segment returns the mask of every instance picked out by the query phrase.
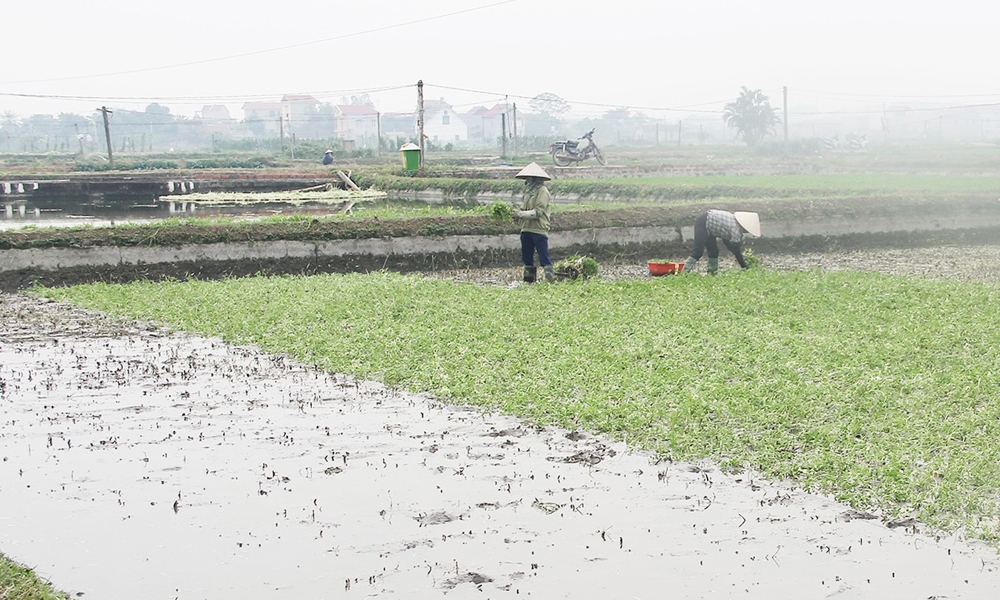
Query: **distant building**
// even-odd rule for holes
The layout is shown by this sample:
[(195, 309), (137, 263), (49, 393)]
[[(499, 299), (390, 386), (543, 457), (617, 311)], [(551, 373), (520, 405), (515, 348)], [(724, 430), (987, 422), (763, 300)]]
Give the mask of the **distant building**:
[(292, 94), (281, 97), (281, 113), (285, 122), (286, 134), (295, 133), (310, 133), (316, 116), (317, 116), (320, 102), (310, 95), (297, 95)]
[[(481, 144), (485, 146), (500, 146), (505, 126), (508, 128), (507, 134), (510, 138), (513, 133), (512, 113), (508, 113), (508, 107), (504, 104), (496, 104), (491, 110), (481, 106), (477, 106), (461, 116), (467, 126), (468, 140), (473, 143)], [(520, 132), (524, 132), (519, 122)], [(507, 113), (507, 119), (503, 116)]]
[(356, 147), (377, 147), (379, 131), (379, 114), (375, 108), (367, 105), (336, 105), (334, 111), (336, 138), (340, 140), (351, 140), (355, 142)]
[(203, 134), (210, 135), (213, 140), (219, 138), (224, 139), (238, 137), (245, 132), (245, 128), (238, 126), (237, 121), (230, 117), (228, 108), (224, 105), (204, 105), (201, 110), (196, 113), (195, 120), (198, 124), (200, 130)]
[(282, 112), (282, 105), (278, 102), (248, 102), (243, 104), (244, 121), (254, 134), (261, 137), (275, 136), (279, 135), (281, 126), (279, 122)]
[(424, 102), (424, 136), (436, 144), (443, 145), (449, 143), (460, 144), (468, 141), (468, 128), (465, 121), (456, 113), (451, 105), (442, 100), (428, 100)]
[(417, 131), (416, 126), (417, 114), (415, 113), (385, 113), (381, 115), (381, 126), (383, 139), (396, 140), (400, 138), (406, 141), (410, 141), (417, 142)]
[(215, 121), (229, 121), (231, 118), (228, 108), (224, 105), (204, 105), (198, 115), (201, 119)]

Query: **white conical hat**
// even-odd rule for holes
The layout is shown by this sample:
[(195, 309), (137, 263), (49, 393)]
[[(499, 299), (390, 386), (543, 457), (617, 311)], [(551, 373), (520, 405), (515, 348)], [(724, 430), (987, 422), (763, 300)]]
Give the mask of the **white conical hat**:
[(545, 170), (536, 163), (532, 162), (515, 175), (515, 178), (524, 178), (533, 177), (547, 180), (551, 180), (552, 178)]
[(756, 237), (761, 237), (761, 231), (759, 217), (758, 213), (754, 212), (734, 212), (734, 216), (739, 224), (750, 234)]

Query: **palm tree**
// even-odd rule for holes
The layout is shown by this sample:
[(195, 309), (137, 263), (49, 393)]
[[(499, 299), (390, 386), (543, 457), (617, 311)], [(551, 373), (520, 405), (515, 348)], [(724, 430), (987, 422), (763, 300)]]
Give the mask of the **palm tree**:
[(753, 147), (768, 134), (775, 134), (775, 125), (782, 123), (775, 110), (771, 105), (767, 97), (759, 90), (750, 90), (743, 85), (741, 95), (732, 102), (726, 104), (723, 116), (723, 120), (729, 127), (737, 129), (748, 146)]
[(1, 127), (8, 130), (16, 130), (20, 123), (20, 119), (17, 113), (7, 109), (0, 118)]

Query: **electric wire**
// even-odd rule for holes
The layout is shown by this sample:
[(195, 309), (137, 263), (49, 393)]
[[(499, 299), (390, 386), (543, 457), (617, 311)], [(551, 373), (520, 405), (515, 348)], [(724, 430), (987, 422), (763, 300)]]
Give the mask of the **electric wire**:
[(105, 73), (41, 79), (0, 82), (0, 85), (57, 82), (99, 78), (150, 72), (212, 63), (272, 53), (314, 45), (343, 40), (424, 23), (517, 2), (519, 0), (501, 0), (496, 2), (423, 18), (340, 35), (322, 39), (296, 43), (283, 46), (239, 53), (225, 56), (202, 59), (180, 63)]

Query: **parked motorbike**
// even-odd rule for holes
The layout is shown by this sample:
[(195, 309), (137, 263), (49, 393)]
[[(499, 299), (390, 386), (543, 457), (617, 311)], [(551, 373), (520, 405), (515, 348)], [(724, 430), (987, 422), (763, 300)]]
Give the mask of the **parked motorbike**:
[(588, 144), (582, 148), (579, 147), (579, 142), (575, 140), (558, 141), (550, 144), (550, 153), (555, 164), (559, 166), (567, 166), (574, 162), (580, 162), (588, 159), (592, 157), (596, 159), (599, 164), (606, 165), (607, 161), (602, 152), (594, 142), (592, 137), (594, 133), (595, 129), (592, 130), (580, 137), (579, 140), (587, 139)]

